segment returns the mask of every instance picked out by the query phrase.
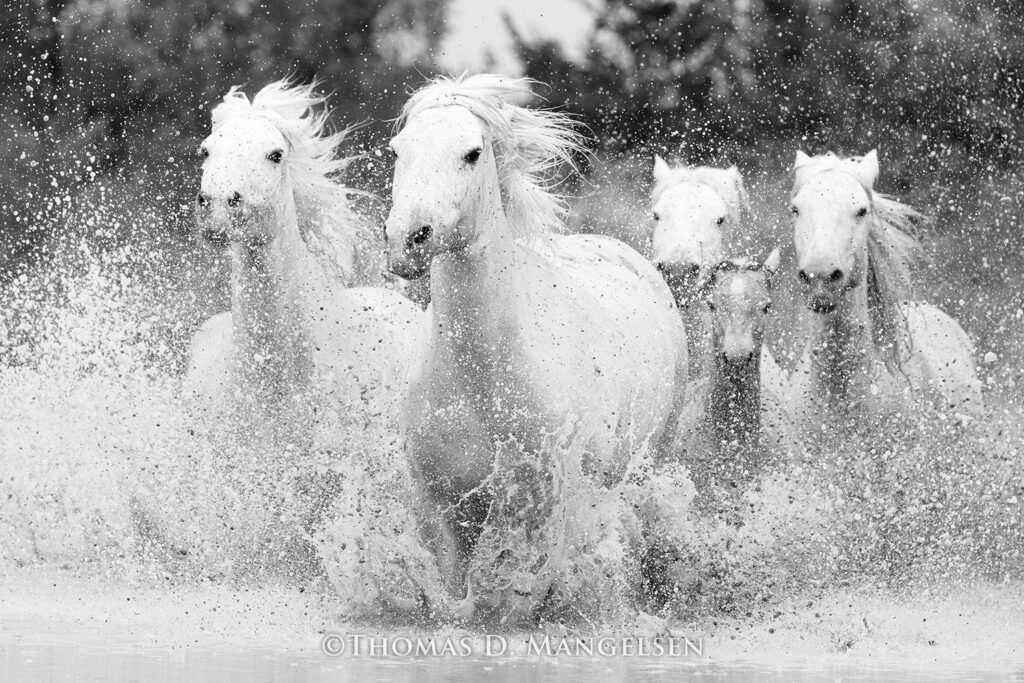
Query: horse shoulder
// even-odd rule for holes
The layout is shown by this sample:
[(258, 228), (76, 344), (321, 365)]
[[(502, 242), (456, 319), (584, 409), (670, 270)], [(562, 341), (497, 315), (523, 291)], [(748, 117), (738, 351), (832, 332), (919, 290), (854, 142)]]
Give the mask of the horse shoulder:
[(317, 370), (340, 388), (345, 387), (343, 394), (353, 396), (372, 387), (378, 387), (393, 398), (403, 387), (418, 318), (424, 314), (410, 301), (393, 290), (375, 287), (357, 287), (335, 292), (321, 314), (314, 316), (312, 330)]
[(948, 407), (976, 412), (982, 408), (981, 383), (976, 370), (974, 354), (975, 347), (967, 332), (951, 317), (935, 306), (926, 303), (905, 301), (900, 304), (906, 319), (911, 341), (910, 357), (907, 361), (909, 378), (922, 380), (929, 384), (925, 389), (933, 389), (939, 393)]
[(214, 403), (227, 392), (231, 373), (230, 365), (233, 354), (232, 331), (232, 314), (228, 311), (216, 315), (207, 320), (194, 334), (190, 343), (188, 368), (183, 383), (183, 393), (189, 403), (195, 406)]

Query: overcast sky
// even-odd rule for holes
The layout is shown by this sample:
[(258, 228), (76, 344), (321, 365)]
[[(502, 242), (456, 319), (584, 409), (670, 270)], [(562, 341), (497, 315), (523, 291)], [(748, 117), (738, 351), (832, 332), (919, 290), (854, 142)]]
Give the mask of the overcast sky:
[(511, 37), (503, 21), (503, 15), (508, 14), (519, 32), (532, 39), (542, 38), (555, 40), (561, 44), (571, 58), (578, 58), (582, 55), (587, 37), (592, 27), (594, 12), (590, 8), (599, 0), (451, 0), (448, 17), (448, 32), (442, 44), (441, 65), (452, 71), (486, 69), (514, 75), (520, 73), (521, 67), (514, 53)]

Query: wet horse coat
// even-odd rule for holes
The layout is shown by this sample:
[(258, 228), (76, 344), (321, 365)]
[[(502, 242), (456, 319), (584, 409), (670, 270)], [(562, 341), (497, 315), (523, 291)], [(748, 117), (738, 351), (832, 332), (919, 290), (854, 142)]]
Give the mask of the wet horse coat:
[(312, 425), (339, 410), (367, 409), (381, 425), (391, 420), (403, 389), (417, 311), (412, 304), (393, 291), (377, 288), (347, 288), (346, 281), (352, 266), (352, 246), (357, 219), (347, 206), (347, 190), (333, 179), (346, 162), (335, 154), (344, 134), (326, 135), (326, 114), (315, 111), (322, 102), (311, 89), (278, 82), (264, 88), (251, 100), (234, 88), (213, 111), (213, 133), (202, 143), (203, 175), (196, 211), (202, 235), (212, 242), (228, 245), (231, 262), (232, 310), (210, 318), (193, 337), (184, 389), (193, 414), (216, 421), (226, 414), (245, 414), (248, 425), (279, 427), (292, 440), (314, 437)]
[(907, 300), (912, 292), (911, 267), (922, 258), (922, 248), (909, 232), (918, 212), (873, 190), (879, 172), (876, 152), (845, 160), (830, 154), (813, 157), (798, 153), (795, 167), (792, 204), (798, 271), (808, 306), (814, 313), (814, 333), (793, 380), (802, 415), (815, 430), (823, 423), (839, 428), (850, 424), (854, 416), (909, 392), (914, 397), (927, 400), (941, 410), (962, 414), (977, 413), (982, 407), (981, 386), (975, 370), (973, 343), (959, 324), (931, 304)]
[[(687, 341), (670, 293), (652, 266), (621, 242), (600, 236), (558, 236), (562, 206), (549, 189), (551, 168), (571, 155), (577, 141), (560, 115), (518, 107), (509, 102), (530, 93), (526, 81), (484, 75), (457, 79), (438, 79), (414, 95), (403, 111), (402, 128), (391, 144), (397, 154), (393, 207), (386, 224), (392, 270), (400, 275), (415, 276), (430, 268), (431, 302), (411, 376), (411, 390), (402, 413), (409, 453), (422, 485), (424, 532), (456, 598), (467, 592), (466, 571), (495, 494), (487, 488), (500, 452), (511, 453), (511, 461), (556, 470), (569, 466), (560, 447), (569, 442), (583, 445), (583, 468), (594, 483), (611, 486), (620, 481), (638, 449), (661, 442), (684, 385)], [(473, 593), (481, 584), (469, 581), (468, 608), (478, 599), (505, 613), (527, 613), (540, 603), (546, 587), (522, 585), (506, 598)], [(537, 492), (535, 499), (559, 494), (545, 484), (543, 475), (520, 486)], [(543, 518), (547, 507), (542, 500), (521, 516)]]

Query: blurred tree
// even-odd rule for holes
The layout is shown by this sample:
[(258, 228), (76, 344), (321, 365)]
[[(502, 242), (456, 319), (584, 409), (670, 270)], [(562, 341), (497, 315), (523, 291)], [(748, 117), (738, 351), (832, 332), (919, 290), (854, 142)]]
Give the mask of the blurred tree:
[(433, 70), (431, 54), (442, 32), (442, 0), (297, 0), (286, 3), (252, 0), (26, 0), (0, 6), (0, 27), (10, 48), (0, 52), (0, 93), (10, 105), (3, 108), (0, 121), (16, 162), (0, 183), (0, 263), (21, 255), (61, 221), (67, 202), (82, 184), (112, 172), (138, 186), (137, 195), (153, 190), (172, 211), (185, 211), (196, 166), (188, 162), (198, 138), (207, 132), (210, 106), (235, 84), (253, 91), (269, 81), (288, 76), (304, 82), (318, 77), (329, 92), (339, 125), (393, 117), (407, 85)]
[(950, 0), (609, 0), (598, 15), (587, 60), (579, 65), (565, 58), (555, 45), (519, 42), (529, 76), (552, 83), (550, 99), (582, 114), (608, 150), (686, 142), (686, 154), (695, 160), (714, 157), (731, 148), (747, 147), (759, 141), (804, 139), (808, 148), (859, 151), (884, 141), (891, 159), (927, 159), (932, 171), (949, 170), (951, 163), (964, 174), (1020, 159), (1017, 113), (1023, 105), (1020, 80), (1024, 54), (1019, 38), (1024, 27), (1024, 4), (1008, 0), (984, 3)]

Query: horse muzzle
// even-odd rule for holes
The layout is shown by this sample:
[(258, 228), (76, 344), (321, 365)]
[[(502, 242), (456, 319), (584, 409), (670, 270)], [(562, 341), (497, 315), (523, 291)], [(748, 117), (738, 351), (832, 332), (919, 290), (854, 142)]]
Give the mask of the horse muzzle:
[(202, 228), (200, 231), (200, 235), (205, 242), (216, 248), (222, 248), (226, 246), (230, 240), (227, 231), (211, 228)]
[(411, 251), (402, 249), (400, 253), (396, 254), (389, 250), (386, 256), (386, 262), (387, 270), (394, 275), (405, 280), (416, 280), (428, 272), (430, 265), (430, 258), (426, 253), (420, 250)]
[(839, 305), (849, 288), (847, 275), (842, 269), (834, 268), (824, 274), (809, 272), (803, 269), (799, 270), (798, 275), (800, 281), (804, 287), (808, 309), (819, 314), (825, 314), (832, 313)]
[(807, 307), (816, 314), (828, 314), (833, 312), (838, 306), (843, 293), (842, 289), (827, 286), (823, 283), (809, 284), (806, 294)]
[(195, 217), (201, 239), (215, 248), (222, 248), (233, 242), (241, 242), (255, 246), (269, 242), (273, 236), (273, 231), (270, 227), (272, 220), (272, 211), (265, 207), (253, 207), (245, 204), (217, 203), (199, 201), (196, 206)]

